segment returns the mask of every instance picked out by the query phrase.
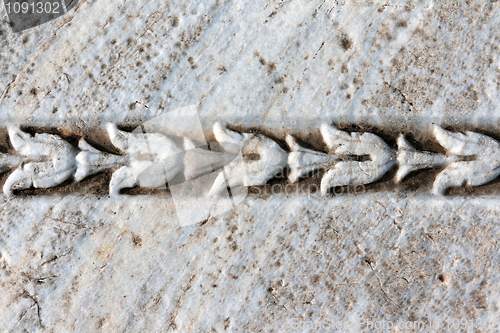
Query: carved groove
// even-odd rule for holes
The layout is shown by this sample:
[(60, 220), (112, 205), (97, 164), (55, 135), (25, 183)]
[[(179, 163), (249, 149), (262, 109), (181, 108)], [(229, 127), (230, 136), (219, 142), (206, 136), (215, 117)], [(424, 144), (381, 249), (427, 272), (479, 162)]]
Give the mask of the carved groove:
[(385, 176), (394, 166), (399, 166), (393, 180), (399, 184), (411, 173), (426, 169), (443, 169), (436, 175), (431, 192), (435, 195), (444, 195), (449, 188), (462, 186), (475, 187), (489, 183), (500, 175), (500, 144), (490, 136), (468, 131), (461, 133), (448, 131), (438, 126), (434, 127), (433, 134), (438, 143), (446, 150), (446, 154), (417, 150), (408, 142), (403, 134), (397, 139), (397, 148), (390, 148), (385, 141), (375, 134), (366, 132), (346, 132), (326, 123), (320, 127), (320, 132), (328, 149), (328, 153), (302, 147), (291, 134), (285, 138), (290, 151), (285, 151), (276, 141), (262, 134), (234, 132), (216, 122), (213, 132), (221, 148), (218, 152), (199, 147), (189, 138), (172, 138), (160, 133), (133, 133), (121, 131), (113, 124), (107, 124), (107, 131), (110, 141), (122, 154), (120, 155), (95, 149), (81, 137), (77, 149), (58, 135), (42, 133), (31, 135), (22, 131), (19, 127), (8, 127), (8, 135), (16, 154), (0, 153), (0, 172), (12, 171), (8, 176), (3, 187), (4, 195), (13, 195), (13, 191), (34, 188), (46, 189), (54, 187), (73, 179), (78, 183), (91, 176), (112, 170), (109, 188), (109, 195), (119, 195), (122, 189), (137, 187), (153, 190), (216, 173), (208, 195), (217, 196), (229, 185), (247, 187), (264, 185), (277, 176), (286, 174), (289, 183), (296, 183), (321, 172), (320, 192), (325, 196), (333, 188), (340, 186), (372, 184)]

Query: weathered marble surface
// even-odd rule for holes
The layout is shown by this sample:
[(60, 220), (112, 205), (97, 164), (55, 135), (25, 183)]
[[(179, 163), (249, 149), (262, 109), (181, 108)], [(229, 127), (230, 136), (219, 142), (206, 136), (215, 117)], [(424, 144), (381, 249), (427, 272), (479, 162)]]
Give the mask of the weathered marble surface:
[(431, 131), (430, 124), (434, 123), (497, 130), (499, 123), (499, 41), (500, 6), (497, 2), (469, 1), (396, 1), (390, 4), (380, 1), (367, 3), (359, 1), (175, 1), (160, 3), (156, 1), (90, 0), (79, 3), (75, 13), (61, 18), (52, 23), (15, 35), (3, 23), (1, 45), (0, 120), (42, 126), (73, 125), (80, 128), (109, 121), (138, 124), (162, 112), (196, 104), (205, 125), (218, 121), (270, 131), (283, 138), (286, 132), (309, 134), (309, 127), (328, 122), (378, 126), (382, 128)]
[[(328, 197), (301, 194), (251, 195), (233, 211), (193, 226), (176, 220), (170, 197), (157, 195), (131, 195), (109, 198), (106, 190), (89, 194), (75, 186), (69, 193), (0, 197), (0, 331), (76, 331), (283, 332), (300, 322), (302, 332), (333, 330), (310, 327), (326, 321), (354, 322), (346, 330), (358, 333), (361, 320), (415, 320), (445, 325), (455, 319), (476, 320), (467, 328), (479, 328), (479, 323), (499, 323), (498, 195), (433, 197), (426, 193), (394, 189), (363, 194)], [(284, 141), (288, 133), (302, 139), (317, 140), (321, 123), (355, 125), (363, 129), (375, 128), (396, 137), (398, 132), (413, 134), (415, 139), (432, 145), (432, 124), (489, 133), (497, 139), (500, 132), (500, 29), (500, 2), (484, 1), (371, 1), (162, 1), (81, 0), (74, 12), (45, 25), (14, 35), (6, 24), (4, 7), (0, 5), (0, 123), (55, 128), (64, 133), (100, 137), (108, 121), (135, 126), (166, 111), (196, 104), (207, 136), (217, 120), (243, 129), (254, 128)], [(487, 332), (500, 329), (489, 325)]]
[(456, 318), (489, 320), (498, 325), (499, 257), (497, 252), (499, 227), (497, 199), (431, 199), (427, 197), (375, 194), (332, 198), (276, 195), (266, 199), (248, 198), (233, 211), (205, 223), (181, 228), (175, 219), (171, 200), (154, 196), (126, 197), (115, 199), (82, 196), (16, 198), (2, 203), (1, 305), (4, 330), (38, 330), (42, 326), (53, 331), (95, 331), (101, 328), (107, 331), (160, 331), (201, 332), (220, 331), (250, 332), (267, 331), (281, 332), (296, 319), (307, 324), (327, 319), (334, 321), (354, 321), (349, 331), (357, 333), (361, 319), (434, 321), (440, 323)]

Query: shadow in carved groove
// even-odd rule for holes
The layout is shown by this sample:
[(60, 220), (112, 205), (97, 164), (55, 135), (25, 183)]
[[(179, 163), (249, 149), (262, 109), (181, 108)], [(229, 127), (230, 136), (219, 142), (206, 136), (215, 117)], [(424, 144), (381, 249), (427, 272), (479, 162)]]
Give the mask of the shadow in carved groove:
[[(500, 137), (490, 131), (474, 130), (474, 133), (467, 133), (467, 129), (458, 127), (441, 129), (436, 127), (433, 132), (440, 137), (439, 141), (429, 136), (406, 135), (404, 139), (407, 143), (406, 149), (410, 152), (414, 150), (418, 155), (425, 150), (447, 158), (450, 162), (428, 166), (419, 166), (414, 170), (410, 170), (400, 182), (396, 181), (395, 177), (401, 165), (388, 168), (381, 176), (370, 183), (362, 184), (363, 191), (352, 191), (352, 185), (336, 186), (328, 189), (328, 194), (333, 196), (388, 191), (397, 191), (404, 195), (406, 193), (430, 192), (436, 179), (451, 163), (475, 163), (480, 166), (488, 161), (480, 162), (481, 155), (491, 159), (492, 165), (486, 165), (490, 176), (481, 176), (476, 186), (466, 186), (466, 181), (455, 180), (453, 184), (463, 186), (451, 186), (444, 190), (443, 194), (453, 196), (469, 196), (495, 194), (500, 194), (500, 179), (497, 175), (497, 147)], [(264, 197), (279, 193), (290, 195), (295, 193), (320, 194), (321, 179), (326, 175), (324, 170), (307, 172), (293, 184), (288, 180), (291, 170), (288, 165), (278, 177), (272, 177), (262, 184), (249, 187), (249, 194)], [(62, 195), (71, 193), (101, 195), (109, 195), (109, 183), (114, 169), (110, 168), (87, 176), (77, 183), (72, 176), (59, 184), (49, 188), (32, 188), (12, 191), (14, 195)], [(71, 128), (48, 128), (22, 127), (21, 131), (32, 135), (44, 133), (54, 134), (70, 144), (78, 153), (79, 140), (83, 138), (98, 151), (115, 155), (124, 155), (110, 142), (107, 131), (90, 129), (86, 130)], [(350, 125), (338, 127), (340, 131), (349, 137), (351, 131), (360, 134), (369, 133), (383, 139), (389, 150), (396, 152), (402, 150), (400, 134), (371, 127)], [(296, 145), (303, 148), (304, 156), (315, 151), (323, 156), (328, 155), (328, 147), (321, 138), (320, 130), (315, 130), (307, 138), (295, 138)], [(230, 127), (240, 133), (261, 134), (271, 139), (289, 154), (293, 151), (283, 139), (265, 132), (237, 127)], [(154, 189), (126, 188), (120, 190), (120, 194), (133, 195), (168, 195), (170, 191), (166, 185), (166, 189), (158, 190)], [(15, 148), (10, 144), (8, 132), (2, 128), (0, 132), (0, 150), (4, 155), (15, 154)], [(363, 162), (370, 161), (369, 155), (338, 156), (336, 163), (344, 161)], [(459, 154), (451, 160), (446, 149), (440, 144), (446, 144), (443, 140), (452, 140), (448, 146), (456, 150), (453, 154)], [(4, 185), (12, 170), (7, 170), (0, 173), (0, 185)], [(258, 160), (258, 154), (251, 153), (246, 157), (246, 161)], [(455, 149), (456, 144), (471, 145), (472, 148)], [(474, 164), (461, 164), (470, 168)], [(466, 177), (476, 176), (469, 172)], [(479, 184), (483, 178), (486, 184)], [(485, 151), (476, 148), (485, 147)], [(125, 126), (130, 129), (136, 126)], [(466, 154), (460, 157), (462, 151)]]

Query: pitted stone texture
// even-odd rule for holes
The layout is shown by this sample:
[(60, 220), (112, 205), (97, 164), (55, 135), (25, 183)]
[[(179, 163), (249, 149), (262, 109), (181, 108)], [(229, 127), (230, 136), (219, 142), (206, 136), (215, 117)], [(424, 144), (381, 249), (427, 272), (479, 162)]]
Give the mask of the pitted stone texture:
[[(203, 125), (209, 127), (215, 120), (268, 131), (283, 139), (300, 127), (299, 138), (305, 138), (322, 123), (357, 124), (386, 127), (394, 130), (431, 132), (431, 123), (459, 126), (473, 125), (486, 130), (494, 130), (500, 122), (499, 71), (499, 47), (500, 3), (484, 1), (449, 2), (445, 1), (347, 1), (176, 1), (160, 4), (151, 0), (132, 2), (121, 0), (81, 1), (73, 12), (47, 24), (14, 35), (3, 20), (1, 26), (0, 66), (3, 74), (0, 79), (0, 122), (27, 122), (39, 126), (63, 126), (71, 122), (85, 128), (109, 122), (139, 124), (160, 114), (193, 104), (198, 106)], [(0, 6), (0, 15), (5, 16), (4, 8)]]
[[(443, 323), (454, 319), (487, 320), (498, 326), (499, 289), (498, 218), (499, 211), (496, 199), (430, 199), (426, 197), (400, 197), (385, 195), (346, 196), (334, 198), (277, 195), (265, 200), (251, 197), (232, 211), (204, 223), (183, 228), (178, 227), (172, 202), (167, 198), (153, 196), (110, 198), (83, 197), (3, 199), (1, 217), (1, 289), (0, 310), (3, 314), (2, 329), (40, 331), (42, 327), (59, 331), (154, 331), (203, 332), (228, 330), (234, 332), (277, 332), (292, 331), (291, 324), (309, 325), (327, 320), (331, 322), (352, 320), (349, 332), (360, 332), (362, 320), (407, 320)], [(40, 309), (38, 316), (35, 299)]]

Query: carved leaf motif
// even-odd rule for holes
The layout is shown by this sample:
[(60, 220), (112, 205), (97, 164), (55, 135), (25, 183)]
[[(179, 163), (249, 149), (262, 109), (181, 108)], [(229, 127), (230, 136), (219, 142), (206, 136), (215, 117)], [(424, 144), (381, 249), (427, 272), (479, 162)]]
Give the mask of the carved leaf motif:
[[(225, 173), (223, 172), (217, 177), (210, 193), (215, 194), (226, 188), (228, 181), (231, 186), (253, 186), (262, 185), (284, 170), (287, 165), (287, 154), (276, 142), (265, 136), (260, 134), (240, 133), (234, 132), (224, 127), (219, 123), (214, 124), (214, 134), (217, 140), (226, 151), (231, 154), (237, 154), (236, 147), (241, 148), (242, 155), (236, 158), (224, 168)], [(244, 157), (255, 156), (255, 159)]]
[(434, 134), (439, 143), (457, 159), (461, 156), (467, 156), (473, 158), (473, 160), (452, 162), (441, 172), (437, 176), (433, 186), (433, 194), (443, 194), (447, 188), (454, 186), (461, 186), (465, 184), (471, 186), (478, 186), (486, 183), (494, 179), (500, 175), (500, 146), (498, 142), (489, 136), (473, 132), (468, 131), (464, 134), (447, 131), (438, 126), (434, 126)]
[(298, 144), (293, 136), (289, 135), (285, 138), (291, 150), (288, 156), (288, 163), (291, 170), (288, 178), (292, 183), (314, 171), (321, 169), (328, 169), (337, 161), (338, 157), (335, 155), (330, 155), (302, 147)]
[(405, 178), (410, 172), (422, 169), (436, 167), (453, 161), (453, 157), (444, 156), (440, 154), (424, 151), (418, 151), (409, 144), (402, 134), (398, 139), (398, 152), (397, 159), (399, 167), (396, 177), (396, 182), (399, 182)]
[(82, 138), (79, 142), (79, 147), (81, 151), (76, 157), (77, 165), (77, 170), (75, 174), (75, 180), (80, 181), (89, 176), (117, 166), (122, 165), (128, 162), (129, 158), (125, 156), (120, 156), (102, 152), (91, 146)]
[[(0, 153), (0, 172), (20, 165), (6, 180), (3, 190), (9, 196), (14, 189), (25, 189), (30, 187), (45, 188), (56, 186), (68, 179), (76, 169), (75, 180), (79, 181), (92, 174), (122, 165), (113, 175), (110, 185), (110, 194), (117, 194), (121, 188), (138, 185), (144, 188), (160, 188), (182, 172), (184, 177), (175, 180), (188, 181), (207, 176), (219, 169), (224, 170), (208, 183), (211, 187), (210, 194), (218, 194), (228, 186), (234, 188), (244, 186), (262, 185), (284, 171), (285, 166), (290, 166), (289, 181), (294, 182), (315, 170), (323, 168), (328, 170), (321, 181), (321, 192), (325, 193), (333, 186), (368, 184), (382, 177), (396, 162), (396, 155), (379, 136), (369, 133), (348, 133), (328, 125), (321, 126), (321, 133), (330, 150), (328, 154), (301, 147), (292, 136), (286, 136), (291, 153), (285, 152), (275, 141), (261, 134), (239, 133), (229, 130), (217, 122), (214, 126), (214, 135), (225, 152), (213, 151), (198, 147), (188, 138), (184, 138), (184, 147), (179, 148), (167, 135), (156, 133), (129, 133), (118, 130), (114, 124), (108, 124), (108, 133), (113, 144), (126, 155), (122, 156), (102, 152), (87, 144), (83, 138), (79, 142), (78, 156), (71, 145), (56, 135), (48, 134), (30, 135), (13, 126), (8, 129), (11, 142), (18, 155)], [(408, 143), (402, 134), (398, 139), (397, 161), (399, 166), (395, 181), (400, 181), (411, 171), (445, 165), (445, 169), (436, 177), (433, 188), (433, 194), (442, 194), (448, 187), (465, 185), (476, 186), (487, 183), (500, 175), (500, 143), (488, 136), (472, 132), (461, 133), (451, 132), (435, 125), (434, 134), (439, 143), (449, 152), (445, 155), (417, 150)]]
[(338, 161), (323, 177), (321, 183), (321, 193), (326, 194), (330, 188), (337, 186), (350, 185), (361, 185), (371, 183), (383, 176), (395, 163), (395, 154), (381, 138), (371, 133), (361, 133), (357, 132), (349, 133), (339, 130), (333, 126), (323, 124), (320, 129), (325, 142), (329, 148), (334, 154), (341, 155), (351, 155), (360, 156), (369, 155), (370, 161)]
[[(235, 159), (238, 155), (233, 153), (229, 153), (209, 150), (195, 146), (193, 142), (188, 138), (184, 138), (184, 180), (190, 180), (195, 179), (213, 172), (220, 169)], [(226, 149), (230, 151), (235, 151), (239, 152), (239, 146), (229, 143), (224, 143)], [(232, 145), (232, 147), (228, 146)]]
[(162, 134), (156, 133), (130, 133), (121, 131), (113, 124), (108, 124), (107, 128), (110, 139), (113, 144), (127, 155), (130, 159), (130, 163), (122, 167), (113, 173), (110, 183), (110, 194), (115, 195), (119, 194), (119, 190), (123, 188), (132, 187), (137, 185), (143, 188), (152, 189), (165, 187), (168, 180), (173, 179), (179, 172), (183, 170), (182, 150), (177, 147), (174, 142)]
[(10, 127), (8, 130), (10, 139), (13, 146), (20, 155), (24, 156), (27, 163), (19, 167), (9, 176), (4, 185), (3, 190), (6, 195), (12, 195), (12, 190), (19, 189), (26, 189), (32, 186), (36, 188), (48, 188), (56, 186), (68, 179), (74, 173), (76, 166), (75, 159), (76, 153), (72, 146), (57, 135), (47, 134), (37, 134), (33, 137), (30, 135), (21, 131), (18, 127)]

